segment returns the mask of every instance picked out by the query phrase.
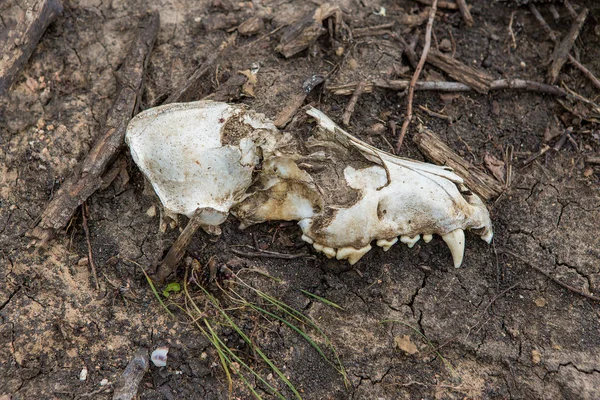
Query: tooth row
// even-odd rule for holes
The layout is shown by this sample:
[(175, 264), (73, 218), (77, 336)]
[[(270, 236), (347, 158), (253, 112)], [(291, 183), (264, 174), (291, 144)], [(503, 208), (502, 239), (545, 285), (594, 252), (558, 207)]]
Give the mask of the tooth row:
[[(344, 247), (337, 249), (325, 246), (316, 242), (306, 235), (302, 235), (302, 240), (312, 245), (317, 251), (322, 253), (330, 259), (334, 257), (339, 260), (347, 259), (350, 264), (352, 265), (359, 261), (362, 256), (368, 252), (372, 247), (369, 245), (359, 249), (352, 247)], [(462, 263), (465, 245), (465, 235), (463, 229), (457, 229), (447, 234), (441, 236), (449, 248), (452, 255), (454, 265), (457, 269)], [(387, 252), (399, 240), (403, 243), (407, 244), (409, 248), (413, 247), (421, 237), (419, 234), (413, 237), (407, 236), (402, 236), (390, 239), (381, 239), (377, 240), (377, 245)], [(432, 240), (432, 234), (424, 234), (422, 238), (426, 244)]]

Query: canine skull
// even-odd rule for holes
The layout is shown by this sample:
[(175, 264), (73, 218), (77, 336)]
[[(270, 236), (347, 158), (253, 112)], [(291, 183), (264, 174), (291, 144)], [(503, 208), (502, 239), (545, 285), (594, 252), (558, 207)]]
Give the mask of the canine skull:
[(145, 111), (133, 119), (128, 128), (127, 139), (134, 160), (150, 181), (167, 211), (192, 216), (199, 210), (205, 229), (222, 223), (230, 211), (240, 220), (242, 228), (261, 222), (273, 220), (296, 220), (303, 232), (302, 239), (327, 256), (355, 263), (370, 250), (373, 241), (386, 251), (399, 240), (411, 248), (420, 238), (429, 243), (434, 233), (440, 235), (450, 248), (455, 266), (460, 267), (463, 258), (465, 239), (464, 230), (471, 230), (489, 243), (493, 237), (488, 210), (479, 197), (465, 187), (462, 179), (449, 168), (397, 157), (377, 149), (348, 134), (321, 112), (313, 108), (306, 112), (318, 122), (310, 137), (300, 141), (288, 134), (281, 134), (264, 116), (235, 105), (205, 101), (192, 103), (168, 105)]

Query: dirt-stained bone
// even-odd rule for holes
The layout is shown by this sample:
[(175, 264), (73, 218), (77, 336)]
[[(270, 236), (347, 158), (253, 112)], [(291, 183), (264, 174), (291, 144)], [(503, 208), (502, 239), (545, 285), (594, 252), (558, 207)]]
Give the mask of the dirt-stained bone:
[(312, 108), (306, 112), (318, 122), (310, 138), (301, 144), (289, 134), (282, 134), (262, 115), (236, 105), (206, 101), (177, 104), (152, 109), (138, 115), (129, 126), (127, 138), (134, 159), (154, 187), (167, 212), (193, 215), (197, 209), (206, 210), (205, 227), (221, 224), (230, 211), (240, 220), (242, 228), (261, 222), (275, 220), (296, 220), (303, 231), (302, 239), (330, 258), (347, 259), (352, 265), (371, 249), (373, 240), (386, 251), (399, 240), (411, 247), (422, 237), (425, 242), (431, 241), (433, 234), (440, 235), (450, 248), (455, 266), (461, 266), (465, 244), (465, 230), (471, 230), (489, 243), (493, 236), (488, 210), (479, 197), (468, 190), (460, 177), (449, 168), (397, 157), (374, 148), (344, 131), (320, 111)]

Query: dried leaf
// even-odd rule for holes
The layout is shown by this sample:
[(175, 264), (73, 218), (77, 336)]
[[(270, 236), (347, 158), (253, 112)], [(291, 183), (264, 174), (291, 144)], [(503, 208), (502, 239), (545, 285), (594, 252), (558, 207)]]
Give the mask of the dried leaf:
[(416, 346), (411, 340), (410, 336), (409, 335), (405, 335), (401, 337), (397, 336), (394, 338), (394, 342), (395, 346), (406, 353), (410, 355), (412, 355), (418, 352), (418, 350)]
[(485, 165), (497, 180), (504, 183), (506, 174), (506, 169), (504, 161), (498, 159), (486, 152), (484, 157), (484, 161)]

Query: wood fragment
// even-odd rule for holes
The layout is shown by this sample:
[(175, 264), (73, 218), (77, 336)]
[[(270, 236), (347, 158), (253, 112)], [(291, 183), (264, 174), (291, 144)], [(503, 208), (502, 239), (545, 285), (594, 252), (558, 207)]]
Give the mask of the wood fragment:
[[(47, 27), (62, 13), (63, 7), (60, 0), (27, 0), (15, 2), (22, 11), (21, 17), (14, 21), (8, 19), (4, 22), (9, 28), (0, 32), (0, 96), (8, 91), (23, 66), (30, 57)], [(11, 5), (6, 5), (0, 8), (4, 8)]]
[(197, 230), (201, 227), (201, 222), (202, 210), (198, 209), (195, 214), (188, 222), (186, 226), (172, 245), (167, 254), (159, 265), (155, 274), (156, 280), (163, 283), (171, 274), (175, 272), (177, 266), (183, 257), (188, 246)]
[[(441, 0), (443, 1), (438, 1), (437, 6), (438, 8), (443, 9), (454, 10), (458, 10), (458, 6), (455, 2), (451, 1), (447, 1)], [(430, 6), (433, 4), (433, 0), (415, 0), (418, 2), (422, 4)]]
[(586, 163), (591, 164), (600, 164), (600, 156), (588, 156), (585, 160)]
[(342, 121), (343, 125), (348, 126), (352, 115), (354, 113), (355, 107), (359, 97), (363, 93), (366, 83), (367, 82), (361, 81), (357, 85), (349, 101), (348, 102), (344, 112), (342, 116)]
[(439, 165), (445, 165), (454, 169), (456, 173), (464, 179), (465, 183), (469, 188), (483, 199), (487, 201), (500, 195), (503, 191), (503, 187), (498, 181), (477, 168), (457, 154), (434, 133), (420, 125), (419, 131), (415, 136), (413, 140), (428, 159)]
[[(596, 88), (600, 89), (600, 80), (588, 69), (578, 61), (575, 57), (568, 53), (567, 57), (570, 63), (572, 64), (578, 69), (593, 83)], [(558, 39), (553, 31), (541, 14), (532, 2), (529, 6), (532, 13), (546, 32), (551, 40), (555, 43), (557, 43)]]
[(483, 70), (467, 65), (461, 62), (432, 48), (429, 52), (427, 59), (428, 63), (443, 71), (452, 78), (469, 86), (480, 93), (487, 94), (494, 79), (494, 78)]
[(578, 36), (581, 29), (586, 20), (588, 13), (588, 9), (584, 8), (573, 23), (569, 32), (555, 48), (550, 60), (551, 60), (551, 65), (548, 71), (547, 78), (548, 83), (553, 84), (555, 83), (562, 68), (567, 59), (573, 45)]
[(283, 109), (279, 112), (275, 118), (274, 123), (277, 128), (283, 128), (291, 121), (293, 117), (297, 112), (300, 107), (302, 107), (307, 96), (307, 93), (303, 92), (292, 97)]
[(119, 378), (116, 384), (112, 399), (115, 400), (130, 400), (135, 398), (137, 394), (140, 382), (142, 381), (144, 374), (149, 370), (149, 363), (148, 350), (143, 348), (136, 351), (132, 360), (128, 364), (123, 373)]
[(352, 30), (352, 34), (353, 38), (356, 38), (366, 36), (370, 36), (379, 35), (387, 33), (390, 33), (390, 29), (394, 26), (394, 23), (388, 23), (384, 24), (361, 28), (356, 28)]
[(101, 136), (99, 136), (87, 156), (80, 162), (71, 176), (67, 178), (42, 213), (38, 224), (25, 235), (34, 239), (32, 243), (38, 246), (43, 246), (58, 231), (64, 229), (79, 206), (102, 185), (102, 176), (124, 145), (124, 138), (128, 122), (136, 112), (136, 108), (140, 100), (144, 73), (159, 27), (159, 12), (152, 12), (147, 15), (141, 23), (128, 54), (118, 71), (118, 84), (120, 88), (113, 105), (107, 115)]
[(456, 0), (456, 2), (462, 17), (464, 21), (468, 27), (472, 27), (474, 23), (474, 21), (469, 9), (468, 4), (467, 6), (466, 0)]
[(438, 0), (433, 0), (426, 28), (425, 42), (419, 62), (411, 79), (408, 90), (407, 114), (403, 122), (400, 133), (398, 137), (395, 149), (398, 154), (401, 147), (406, 133), (413, 116), (412, 107), (413, 100), (416, 82), (417, 82), (425, 62), (429, 56), (433, 23), (437, 9)]
[(570, 15), (573, 19), (575, 19), (577, 18), (577, 14), (575, 10), (571, 4), (569, 0), (564, 0), (563, 3), (567, 9)]

